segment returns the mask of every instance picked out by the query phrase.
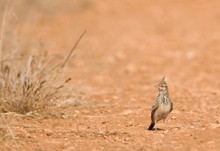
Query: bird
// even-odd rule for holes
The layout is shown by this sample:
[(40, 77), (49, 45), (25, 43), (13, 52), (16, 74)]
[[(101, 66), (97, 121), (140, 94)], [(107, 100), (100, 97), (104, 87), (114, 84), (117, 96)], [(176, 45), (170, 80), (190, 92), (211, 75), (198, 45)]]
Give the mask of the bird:
[(149, 130), (156, 130), (158, 129), (154, 128), (155, 125), (158, 121), (163, 120), (165, 124), (165, 120), (168, 115), (173, 109), (173, 103), (170, 98), (169, 95), (167, 83), (165, 81), (165, 77), (163, 77), (161, 81), (156, 85), (157, 89), (158, 87), (159, 93), (155, 102), (154, 103), (153, 107), (152, 105), (151, 116), (151, 123), (148, 129)]

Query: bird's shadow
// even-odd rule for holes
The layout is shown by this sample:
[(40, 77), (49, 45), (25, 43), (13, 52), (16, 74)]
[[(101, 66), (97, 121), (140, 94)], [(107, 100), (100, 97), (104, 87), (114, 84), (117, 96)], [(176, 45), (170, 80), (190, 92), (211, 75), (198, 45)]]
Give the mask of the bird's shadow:
[(152, 132), (153, 131), (161, 131), (165, 129), (157, 128), (153, 128)]
[(154, 128), (151, 130), (150, 130), (146, 127), (147, 130), (150, 131), (161, 131), (165, 129), (159, 128)]
[[(152, 130), (146, 129), (149, 131), (164, 131), (166, 129), (158, 128), (153, 128)], [(181, 127), (171, 127), (170, 130), (177, 129), (181, 129)]]

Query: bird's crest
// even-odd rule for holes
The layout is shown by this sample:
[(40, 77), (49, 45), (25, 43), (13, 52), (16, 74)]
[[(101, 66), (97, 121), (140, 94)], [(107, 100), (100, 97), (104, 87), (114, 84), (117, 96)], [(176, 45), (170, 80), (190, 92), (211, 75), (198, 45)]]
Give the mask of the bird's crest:
[(165, 76), (164, 76), (161, 81), (156, 85), (158, 86), (162, 86), (163, 84), (167, 85), (165, 81)]

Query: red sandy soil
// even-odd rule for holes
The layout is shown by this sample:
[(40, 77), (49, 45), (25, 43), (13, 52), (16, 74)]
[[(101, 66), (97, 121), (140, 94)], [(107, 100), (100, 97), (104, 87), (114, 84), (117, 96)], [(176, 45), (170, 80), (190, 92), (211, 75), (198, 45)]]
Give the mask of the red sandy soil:
[[(24, 39), (19, 46), (29, 50), (46, 50), (52, 53), (56, 52), (67, 53), (84, 29), (88, 31), (77, 48), (73, 62), (68, 64), (66, 75), (72, 77), (72, 85), (75, 91), (79, 93), (81, 99), (79, 105), (58, 108), (53, 112), (58, 116), (35, 117), (22, 117), (12, 123), (11, 127), (14, 134), (14, 139), (10, 139), (1, 143), (0, 150), (56, 151), (87, 150), (164, 150), (217, 151), (220, 147), (220, 40), (220, 2), (216, 0), (205, 1), (199, 0), (190, 1), (186, 0), (177, 1), (171, 0), (166, 1), (160, 0), (156, 1), (142, 0), (123, 0), (119, 1), (113, 0), (79, 0), (68, 3), (57, 1), (53, 6), (56, 11), (46, 11), (50, 4), (44, 4), (45, 8), (40, 10), (32, 8), (32, 19), (26, 23), (19, 21), (20, 39)], [(153, 86), (158, 83), (164, 75), (169, 86), (170, 96), (174, 103), (174, 109), (167, 119), (167, 127), (161, 121), (156, 126), (164, 130), (154, 131), (147, 131), (150, 121), (151, 107), (159, 91)], [(39, 47), (36, 41), (43, 44)]]

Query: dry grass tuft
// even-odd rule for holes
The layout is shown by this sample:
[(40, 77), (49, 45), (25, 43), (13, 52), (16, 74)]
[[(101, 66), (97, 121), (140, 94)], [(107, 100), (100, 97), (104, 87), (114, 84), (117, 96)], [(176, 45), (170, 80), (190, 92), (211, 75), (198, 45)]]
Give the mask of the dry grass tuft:
[[(4, 141), (9, 138), (9, 139), (14, 138), (14, 135), (11, 126), (12, 120), (17, 119), (13, 116), (17, 113), (21, 114), (30, 115), (29, 113), (37, 112), (42, 111), (46, 109), (50, 106), (56, 105), (57, 100), (68, 99), (71, 95), (66, 96), (66, 93), (64, 93), (66, 84), (72, 79), (70, 78), (64, 79), (62, 76), (64, 67), (74, 51), (82, 37), (84, 36), (85, 32), (79, 38), (69, 53), (66, 58), (60, 59), (60, 56), (52, 55), (54, 56), (49, 56), (45, 54), (41, 56), (30, 56), (26, 57), (21, 54), (20, 59), (18, 56), (12, 55), (12, 52), (7, 52), (3, 46), (3, 42), (6, 24), (6, 20), (11, 0), (8, 0), (3, 13), (3, 17), (0, 23), (0, 88), (0, 141)], [(15, 53), (19, 55), (19, 52)]]
[(13, 114), (1, 114), (0, 117), (0, 141), (4, 141), (8, 139), (14, 139), (14, 135), (12, 129), (11, 130), (11, 125), (10, 125), (12, 120), (14, 119), (13, 116)]
[[(66, 58), (60, 61), (55, 56), (49, 57), (51, 56), (44, 55), (40, 57), (33, 56), (29, 56), (24, 65), (24, 58), (18, 59), (14, 59), (5, 55), (3, 59), (2, 52), (0, 48), (0, 107), (0, 112), (14, 112), (24, 114), (30, 112), (41, 110), (49, 105), (53, 104), (55, 100), (60, 100), (63, 96), (61, 92), (65, 85), (67, 83), (72, 79), (69, 78), (60, 82), (59, 76), (60, 76), (64, 67), (69, 59), (71, 55), (86, 32), (85, 30), (76, 42)], [(3, 29), (1, 29), (1, 33), (3, 33)]]
[(53, 104), (55, 100), (60, 100), (63, 96), (61, 92), (67, 82), (68, 83), (71, 79), (62, 80), (58, 78), (62, 73), (63, 69), (73, 52), (86, 32), (85, 30), (76, 42), (66, 58), (60, 61), (55, 56), (49, 57), (51, 56), (44, 55), (40, 57), (32, 56), (28, 56), (28, 59), (22, 58), (19, 59), (7, 52), (8, 54), (4, 53), (7, 51), (3, 51), (3, 39), (5, 31), (6, 20), (10, 4), (10, 0), (8, 0), (6, 4), (1, 23), (0, 34), (0, 112), (14, 112), (23, 114), (44, 109), (49, 105)]
[(56, 63), (54, 59), (49, 59), (45, 56), (42, 58), (38, 59), (32, 56), (30, 56), (27, 61), (25, 66), (23, 65), (19, 70), (18, 63), (13, 64), (13, 63), (4, 64), (2, 69), (0, 72), (0, 107), (1, 111), (6, 112), (15, 112), (23, 114), (33, 111), (35, 111), (43, 109), (49, 105), (53, 103), (54, 100), (59, 99), (64, 96), (60, 93), (59, 93), (61, 89), (63, 89), (66, 83), (70, 81), (71, 79), (64, 80), (63, 82), (58, 82), (60, 81), (59, 76), (61, 73), (60, 63)]

